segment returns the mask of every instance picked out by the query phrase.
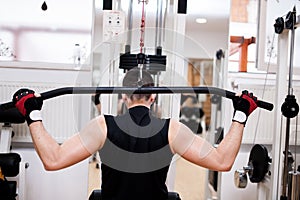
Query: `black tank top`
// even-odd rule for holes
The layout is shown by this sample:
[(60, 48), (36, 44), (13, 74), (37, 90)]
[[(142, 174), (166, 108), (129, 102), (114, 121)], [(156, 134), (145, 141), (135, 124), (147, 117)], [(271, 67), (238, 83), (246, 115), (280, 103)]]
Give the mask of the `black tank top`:
[(101, 187), (103, 200), (166, 200), (168, 195), (168, 191), (165, 183), (169, 166), (173, 155), (169, 146), (168, 137), (169, 119), (160, 119), (155, 117), (150, 113), (148, 108), (143, 106), (136, 106), (128, 110), (125, 114), (118, 116), (105, 115), (107, 130), (107, 138), (103, 147), (100, 151), (102, 178), (102, 183)]

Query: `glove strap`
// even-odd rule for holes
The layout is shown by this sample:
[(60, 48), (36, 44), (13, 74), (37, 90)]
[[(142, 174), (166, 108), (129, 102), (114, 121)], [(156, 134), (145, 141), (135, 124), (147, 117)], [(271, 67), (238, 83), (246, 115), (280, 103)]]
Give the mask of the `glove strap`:
[(40, 110), (34, 110), (32, 111), (31, 111), (27, 117), (26, 118), (26, 119), (28, 126), (32, 123), (38, 121), (42, 121), (41, 112)]
[(244, 125), (245, 125), (248, 118), (246, 114), (243, 112), (239, 110), (235, 110), (233, 116), (232, 121), (238, 122)]

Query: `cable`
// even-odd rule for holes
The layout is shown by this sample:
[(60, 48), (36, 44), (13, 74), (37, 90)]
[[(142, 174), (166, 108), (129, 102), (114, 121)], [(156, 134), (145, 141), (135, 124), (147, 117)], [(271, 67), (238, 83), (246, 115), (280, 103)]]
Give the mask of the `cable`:
[[(274, 50), (274, 45), (275, 33), (273, 33), (273, 35), (271, 45), (271, 51), (270, 49), (269, 59), (267, 64), (266, 75), (264, 82), (263, 89), (262, 97), (261, 97), (263, 100), (265, 93), (265, 92), (267, 81), (267, 77), (269, 73), (270, 64), (271, 60), (272, 51)], [(251, 144), (255, 144), (257, 134), (258, 130), (258, 127), (260, 120), (259, 121), (261, 114), (261, 110), (259, 110), (257, 121), (256, 127), (255, 130), (254, 138), (253, 139), (253, 143)]]
[(139, 3), (142, 2), (142, 15), (141, 19), (140, 34), (140, 53), (143, 53), (144, 43), (145, 26), (145, 4), (146, 0), (139, 0)]

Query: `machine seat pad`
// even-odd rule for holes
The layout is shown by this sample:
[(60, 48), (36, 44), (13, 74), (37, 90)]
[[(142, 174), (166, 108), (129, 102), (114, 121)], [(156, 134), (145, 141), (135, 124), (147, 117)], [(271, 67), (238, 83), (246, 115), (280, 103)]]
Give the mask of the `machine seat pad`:
[[(93, 191), (90, 196), (89, 199), (90, 200), (99, 200), (103, 199), (101, 197), (101, 190), (93, 190)], [(169, 192), (168, 195), (168, 199), (166, 200), (181, 200), (181, 199), (178, 193), (174, 192)]]
[(19, 154), (15, 153), (0, 153), (0, 165), (2, 173), (5, 177), (14, 177), (18, 175), (19, 173), (19, 163), (21, 162), (21, 158)]

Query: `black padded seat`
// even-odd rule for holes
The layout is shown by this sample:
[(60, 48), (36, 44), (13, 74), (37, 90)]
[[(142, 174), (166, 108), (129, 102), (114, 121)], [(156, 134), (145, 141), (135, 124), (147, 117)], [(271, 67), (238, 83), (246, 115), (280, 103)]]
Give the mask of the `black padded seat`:
[[(93, 190), (89, 198), (89, 200), (102, 200), (101, 195), (101, 190)], [(178, 193), (174, 192), (169, 192), (168, 195), (168, 199), (166, 200), (181, 200), (181, 199)]]
[(21, 158), (19, 154), (17, 153), (0, 153), (0, 165), (2, 172), (2, 174), (6, 177), (14, 177), (18, 175), (19, 173), (19, 163), (21, 162)]

